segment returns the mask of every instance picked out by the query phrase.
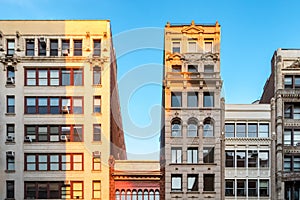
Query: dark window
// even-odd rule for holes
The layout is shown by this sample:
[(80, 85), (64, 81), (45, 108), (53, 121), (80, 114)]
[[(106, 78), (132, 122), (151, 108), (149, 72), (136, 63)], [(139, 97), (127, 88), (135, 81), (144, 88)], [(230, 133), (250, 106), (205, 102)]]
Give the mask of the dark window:
[(6, 158), (7, 170), (10, 171), (14, 171), (15, 169), (15, 156), (9, 152), (7, 152)]
[(188, 92), (187, 102), (187, 106), (190, 107), (198, 107), (198, 92)]
[(171, 107), (181, 107), (182, 105), (182, 93), (180, 92), (172, 92), (171, 95)]
[(174, 163), (182, 163), (182, 148), (180, 147), (172, 147), (171, 150), (171, 162)]
[(204, 147), (203, 150), (203, 163), (214, 163), (214, 147)]
[(198, 163), (198, 148), (196, 147), (191, 147), (187, 148), (187, 163)]
[(246, 196), (246, 180), (237, 180), (237, 196)]
[(74, 56), (82, 56), (82, 40), (74, 40)]
[(188, 65), (188, 72), (189, 72), (193, 73), (198, 72), (198, 65)]
[(34, 45), (35, 47), (34, 40), (35, 39), (26, 39), (26, 56), (34, 56), (35, 52)]
[(101, 96), (94, 96), (94, 99), (93, 108), (94, 106), (93, 111), (95, 113), (101, 113)]
[(14, 84), (15, 82), (15, 71), (14, 67), (10, 66), (8, 66), (7, 69), (7, 82), (5, 83), (10, 84)]
[(101, 141), (101, 125), (99, 124), (94, 124), (93, 127), (94, 128), (93, 135), (93, 141)]
[(234, 167), (235, 165), (235, 152), (233, 151), (227, 151), (225, 152), (226, 156), (226, 160), (225, 167)]
[(180, 174), (172, 174), (171, 177), (171, 190), (174, 191), (182, 191), (182, 175)]
[(56, 39), (50, 39), (50, 56), (58, 56), (58, 40)]
[(227, 124), (226, 122), (225, 127), (225, 137), (234, 137), (235, 127), (235, 125), (233, 124)]
[(41, 39), (43, 38), (39, 39), (39, 50), (38, 55), (41, 56), (46, 56), (46, 39), (45, 38)]
[(248, 167), (258, 167), (258, 152), (255, 150), (248, 150)]
[(236, 137), (246, 137), (246, 124), (242, 123), (238, 123), (236, 126)]
[(15, 197), (14, 191), (15, 189), (14, 182), (13, 180), (10, 180), (6, 181), (6, 198), (9, 199), (14, 199)]
[(300, 104), (298, 103), (285, 103), (284, 106), (284, 117), (287, 119), (300, 119)]
[(62, 56), (68, 56), (70, 51), (70, 41), (68, 40), (62, 40)]
[(269, 151), (260, 151), (259, 154), (259, 165), (261, 168), (265, 167), (269, 167)]
[(15, 97), (13, 96), (7, 96), (7, 113), (15, 113)]
[(8, 39), (7, 42), (7, 55), (14, 55), (15, 51), (15, 40), (13, 39)]
[(260, 180), (259, 182), (259, 186), (260, 196), (269, 196), (269, 180)]
[(228, 180), (225, 180), (225, 196), (233, 196), (235, 195), (234, 191), (235, 193), (235, 181), (230, 179), (226, 179)]
[(181, 129), (182, 131), (181, 127), (181, 123), (180, 121), (176, 119), (176, 120), (173, 121), (171, 125), (171, 136), (174, 137), (181, 137), (182, 133), (181, 135)]
[(181, 72), (182, 71), (181, 67), (183, 66), (180, 65), (172, 65), (172, 72)]
[(175, 53), (180, 53), (180, 42), (172, 42), (172, 52)]
[(257, 184), (257, 180), (248, 180), (248, 196), (257, 196), (258, 194)]
[(100, 180), (98, 181), (93, 181), (93, 193), (92, 198), (95, 199), (101, 199), (101, 182)]
[(284, 80), (284, 88), (289, 89), (294, 88), (292, 89), (296, 89), (300, 88), (300, 75), (285, 75)]
[(203, 106), (206, 107), (214, 107), (214, 94), (209, 92), (204, 92), (203, 101)]
[(293, 171), (292, 166), (292, 156), (286, 156), (288, 155), (284, 156), (284, 170), (285, 172), (289, 172)]
[(198, 174), (188, 174), (187, 177), (187, 187), (188, 191), (198, 191)]
[(13, 142), (15, 138), (15, 125), (13, 124), (7, 124), (6, 127), (6, 132), (7, 140), (5, 141), (8, 141)]
[(101, 83), (101, 68), (97, 66), (96, 65), (93, 69), (93, 85), (100, 85)]
[(284, 145), (287, 146), (300, 146), (300, 129), (285, 129), (284, 132)]
[(215, 175), (213, 174), (203, 174), (203, 191), (214, 191), (214, 179)]
[(213, 119), (207, 118), (204, 120), (203, 133), (203, 137), (213, 137), (214, 135), (214, 128), (212, 120)]
[(254, 124), (248, 124), (248, 137), (257, 137), (258, 135), (258, 125), (253, 123)]
[(93, 46), (94, 44), (93, 49), (93, 56), (100, 56), (101, 54), (101, 40), (93, 40)]
[(244, 151), (237, 151), (236, 153), (237, 167), (246, 167), (246, 152)]
[(187, 136), (190, 137), (197, 137), (198, 135), (198, 129), (197, 122), (195, 120), (191, 120), (188, 122), (187, 131)]

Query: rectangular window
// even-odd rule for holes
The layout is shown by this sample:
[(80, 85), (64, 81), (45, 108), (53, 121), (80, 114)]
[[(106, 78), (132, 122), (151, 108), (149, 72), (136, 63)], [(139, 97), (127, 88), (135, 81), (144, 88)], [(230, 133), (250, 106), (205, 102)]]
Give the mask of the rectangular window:
[(92, 101), (94, 101), (93, 106), (94, 107), (93, 110), (94, 113), (101, 113), (101, 96), (94, 96), (94, 100)]
[(38, 85), (41, 86), (47, 86), (48, 84), (48, 70), (38, 70)]
[(188, 52), (191, 53), (196, 53), (197, 51), (197, 45), (196, 41), (189, 41), (188, 44)]
[(171, 163), (182, 163), (182, 148), (180, 147), (172, 147), (171, 150)]
[(7, 55), (14, 55), (15, 51), (15, 40), (13, 39), (8, 39), (7, 42)]
[(34, 56), (35, 52), (34, 45), (35, 47), (34, 39), (26, 39), (26, 56)]
[(172, 42), (172, 52), (175, 53), (180, 53), (180, 46), (181, 46), (179, 41), (177, 42), (173, 41), (175, 42)]
[(204, 73), (213, 73), (214, 71), (214, 65), (204, 65)]
[(209, 92), (204, 92), (203, 101), (204, 104), (202, 105), (205, 107), (214, 107), (214, 94)]
[(36, 85), (36, 70), (31, 70), (27, 69), (25, 73), (26, 75), (26, 85), (29, 86)]
[(15, 84), (15, 71), (14, 67), (11, 66), (7, 66), (7, 79), (6, 84)]
[(101, 40), (93, 40), (93, 56), (100, 56), (101, 54)]
[(225, 167), (234, 167), (235, 165), (235, 152), (233, 151), (225, 151), (226, 156), (226, 160)]
[(76, 114), (83, 114), (83, 98), (81, 97), (73, 97), (73, 113)]
[(298, 103), (285, 103), (284, 106), (284, 117), (287, 119), (300, 119), (300, 104)]
[(15, 189), (14, 182), (13, 180), (9, 180), (7, 181), (6, 182), (6, 198), (9, 199), (14, 199), (15, 197), (15, 191), (14, 193)]
[(82, 56), (82, 40), (74, 40), (74, 56)]
[(60, 85), (59, 82), (60, 84), (59, 77), (59, 70), (50, 70), (50, 86), (56, 86)]
[(207, 42), (209, 41), (205, 42), (205, 53), (209, 53), (212, 52), (212, 42)]
[(284, 156), (284, 171), (287, 172), (291, 172), (292, 170), (292, 157), (290, 156)]
[(234, 124), (230, 124), (226, 123), (225, 126), (225, 137), (234, 137), (235, 129), (235, 125)]
[(265, 168), (269, 167), (269, 151), (260, 151), (259, 154), (259, 165), (261, 168)]
[(6, 137), (7, 135), (6, 141), (10, 142), (14, 142), (15, 138), (15, 125), (13, 124), (7, 124), (6, 127)]
[(214, 147), (203, 147), (203, 163), (214, 163)]
[(172, 92), (171, 95), (171, 107), (181, 107), (182, 105), (182, 93), (180, 92)]
[(259, 183), (259, 190), (260, 196), (269, 196), (269, 180), (260, 180)]
[(101, 68), (97, 66), (96, 65), (93, 69), (93, 85), (100, 85), (101, 83)]
[(58, 56), (58, 40), (56, 39), (50, 39), (50, 56)]
[(38, 54), (40, 56), (46, 56), (46, 39), (44, 38), (40, 38), (39, 41), (39, 46), (38, 46), (39, 48), (38, 51), (39, 49)]
[(172, 65), (172, 72), (180, 72), (183, 70), (181, 68), (183, 67), (180, 65)]
[(199, 182), (198, 178), (198, 174), (188, 174), (187, 177), (187, 187), (188, 191), (198, 191), (198, 182)]
[(65, 69), (61, 71), (62, 75), (61, 74), (62, 78), (61, 76), (62, 81), (62, 85), (65, 86), (71, 85), (71, 70)]
[(15, 169), (15, 159), (14, 152), (7, 152), (6, 157), (7, 171), (14, 171)]
[(255, 150), (248, 150), (248, 157), (247, 155), (248, 159), (248, 167), (258, 167), (258, 152)]
[(194, 73), (198, 72), (198, 65), (188, 65), (188, 72)]
[(70, 41), (66, 39), (65, 39), (63, 40), (62, 41), (62, 56), (68, 56), (70, 51)]
[(259, 132), (258, 137), (269, 137), (269, 124), (259, 124)]
[(248, 125), (248, 137), (257, 137), (258, 133), (258, 125), (253, 123), (249, 124)]
[(300, 76), (298, 75), (285, 75), (284, 78), (284, 88), (289, 89), (293, 89), (291, 88), (295, 89), (300, 88)]
[(258, 196), (257, 185), (257, 180), (248, 180), (248, 196)]
[(7, 96), (7, 113), (15, 113), (15, 97), (13, 96)]
[(188, 103), (188, 107), (198, 107), (198, 93), (196, 92), (188, 92), (188, 96), (187, 99), (188, 97), (187, 101), (188, 99), (187, 105)]
[(237, 196), (246, 196), (246, 180), (237, 180)]
[(214, 191), (214, 181), (215, 175), (213, 174), (203, 174), (203, 191)]
[(93, 127), (93, 141), (101, 141), (101, 125), (99, 124), (94, 124)]
[(82, 86), (83, 84), (83, 70), (81, 69), (73, 69), (73, 85), (76, 86)]
[(237, 151), (236, 153), (237, 167), (246, 167), (246, 152), (244, 151)]
[(230, 179), (226, 179), (228, 180), (225, 180), (225, 196), (235, 196), (235, 181)]
[(236, 126), (236, 136), (239, 137), (246, 137), (246, 124), (244, 123), (238, 123)]
[(198, 148), (196, 147), (191, 147), (187, 148), (187, 163), (198, 163)]
[(92, 198), (95, 199), (101, 199), (101, 182), (100, 180), (98, 181), (93, 181), (93, 193)]
[(182, 175), (180, 174), (172, 174), (171, 177), (171, 190), (176, 192), (177, 191), (182, 191)]
[(101, 157), (100, 153), (97, 155), (93, 155), (93, 170), (96, 171), (100, 171), (101, 169)]

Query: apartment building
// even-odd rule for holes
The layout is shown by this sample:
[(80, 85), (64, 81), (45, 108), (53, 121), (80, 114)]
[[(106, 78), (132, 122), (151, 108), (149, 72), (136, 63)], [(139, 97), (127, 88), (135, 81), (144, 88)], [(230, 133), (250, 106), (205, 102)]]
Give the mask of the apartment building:
[(271, 134), (271, 109), (270, 104), (259, 104), (257, 102), (253, 104), (225, 104), (225, 124), (224, 128), (225, 142), (225, 151), (224, 155), (225, 161), (225, 194), (224, 192), (225, 199), (231, 200), (238, 199), (274, 199), (273, 195), (275, 191), (275, 175), (273, 170), (274, 168), (273, 146), (275, 141), (273, 140), (275, 135)]
[(193, 21), (189, 24), (172, 24), (168, 23), (165, 27), (164, 44), (164, 59), (162, 104), (164, 108), (162, 112), (161, 155), (161, 163), (163, 183), (161, 190), (161, 199), (223, 199), (222, 195), (224, 190), (223, 181), (222, 159), (223, 151), (222, 134), (221, 134), (224, 121), (224, 100), (221, 96), (222, 82), (220, 74), (220, 26), (217, 21), (215, 24), (197, 24)]
[(300, 54), (300, 49), (277, 49), (274, 53), (271, 63), (271, 74), (265, 85), (263, 93), (260, 102), (263, 103), (268, 103), (270, 102), (275, 111), (273, 114), (272, 121), (274, 132), (276, 139), (276, 144), (274, 148), (276, 155), (276, 164), (274, 169), (276, 174), (276, 194), (276, 199), (295, 200), (300, 198), (300, 120), (300, 70), (300, 64), (299, 60)]
[(0, 25), (0, 92), (0, 134), (0, 176), (2, 185), (0, 189), (0, 199), (109, 199), (109, 159), (111, 155), (119, 159), (126, 159), (126, 152), (120, 112), (116, 76), (116, 60), (112, 44), (110, 24), (109, 20), (1, 20)]

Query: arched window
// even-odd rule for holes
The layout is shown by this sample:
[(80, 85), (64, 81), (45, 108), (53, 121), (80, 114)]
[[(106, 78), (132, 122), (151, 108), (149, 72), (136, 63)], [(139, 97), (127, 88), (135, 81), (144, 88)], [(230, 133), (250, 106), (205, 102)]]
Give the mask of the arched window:
[(116, 200), (120, 200), (120, 192), (117, 190), (115, 193), (115, 198)]
[(149, 195), (148, 197), (148, 191), (146, 189), (144, 192), (144, 200), (148, 200)]
[(139, 190), (138, 193), (138, 200), (143, 200), (143, 194), (141, 190)]
[(182, 127), (181, 122), (179, 119), (176, 119), (172, 121), (171, 130), (172, 128), (171, 132), (172, 130), (171, 136), (174, 137), (179, 137), (181, 136), (181, 132), (182, 128), (180, 127)]
[(187, 131), (187, 136), (190, 137), (197, 137), (198, 133), (198, 128), (197, 123), (196, 121), (192, 119), (193, 120), (189, 120), (188, 122)]
[(152, 189), (149, 193), (149, 200), (154, 200), (154, 191)]
[(126, 200), (131, 200), (131, 193), (129, 189), (126, 194)]
[(121, 200), (125, 200), (125, 191), (123, 189), (121, 192)]
[(132, 195), (132, 200), (137, 200), (137, 191), (133, 190)]
[(155, 193), (155, 200), (159, 200), (160, 198), (160, 194), (158, 190), (156, 190)]
[(203, 135), (205, 137), (213, 137), (214, 135), (214, 130), (213, 123), (211, 118), (207, 118), (204, 120)]

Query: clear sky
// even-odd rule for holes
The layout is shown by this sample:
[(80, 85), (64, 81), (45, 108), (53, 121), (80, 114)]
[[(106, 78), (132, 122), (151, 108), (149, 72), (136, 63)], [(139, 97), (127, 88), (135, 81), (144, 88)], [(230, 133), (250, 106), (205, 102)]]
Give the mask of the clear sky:
[(270, 1), (254, 0), (217, 0), (213, 1), (203, 0), (186, 1), (168, 0), (137, 1), (131, 0), (50, 0), (0, 0), (1, 10), (0, 19), (109, 19), (111, 22), (118, 62), (118, 76), (124, 128), (126, 135), (126, 142), (129, 159), (158, 159), (159, 145), (160, 117), (162, 66), (163, 29), (167, 21), (174, 23), (190, 23), (192, 19), (197, 23), (214, 23), (218, 21), (221, 26), (221, 74), (224, 81), (224, 90), (226, 103), (250, 103), (260, 98), (264, 84), (270, 73), (270, 60), (276, 48), (300, 48), (300, 0), (274, 0)]

